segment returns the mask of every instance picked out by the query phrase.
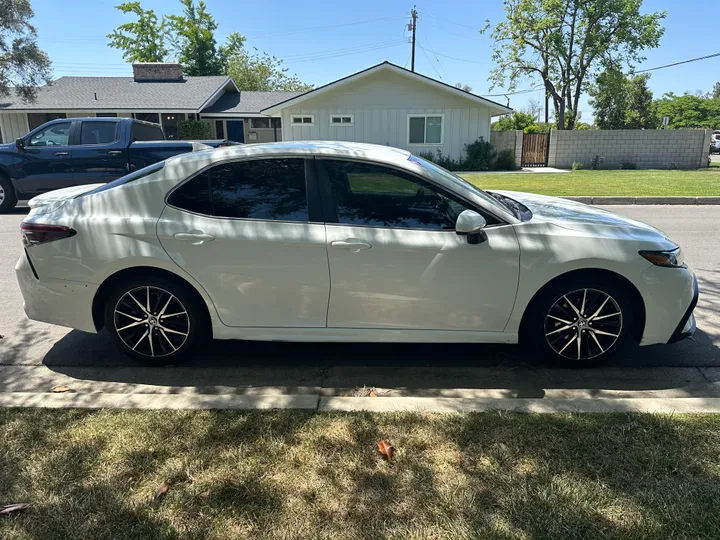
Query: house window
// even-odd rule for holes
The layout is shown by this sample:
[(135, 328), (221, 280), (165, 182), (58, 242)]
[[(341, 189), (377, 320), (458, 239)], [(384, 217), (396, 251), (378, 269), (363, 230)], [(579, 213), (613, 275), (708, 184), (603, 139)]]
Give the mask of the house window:
[(186, 119), (186, 115), (178, 113), (163, 113), (161, 116), (161, 122), (166, 138), (170, 140), (175, 140), (180, 138), (179, 133), (179, 124)]
[(160, 118), (158, 113), (134, 113), (134, 118), (138, 120), (155, 123), (160, 123)]
[(292, 125), (313, 126), (314, 124), (314, 115), (292, 115), (291, 120)]
[(270, 128), (270, 118), (251, 118), (250, 121), (251, 128)]
[(220, 120), (216, 120), (215, 122), (216, 136), (217, 139), (223, 139), (225, 138), (224, 131), (224, 121)]
[(443, 115), (408, 115), (408, 144), (429, 145), (441, 145), (443, 136)]
[(282, 127), (281, 124), (281, 118), (271, 118), (271, 127), (274, 128), (280, 129)]
[(354, 115), (330, 115), (330, 124), (334, 126), (342, 125), (347, 126), (352, 126), (354, 123)]
[(111, 112), (98, 112), (100, 113), (96, 113), (96, 117), (117, 117), (117, 113)]

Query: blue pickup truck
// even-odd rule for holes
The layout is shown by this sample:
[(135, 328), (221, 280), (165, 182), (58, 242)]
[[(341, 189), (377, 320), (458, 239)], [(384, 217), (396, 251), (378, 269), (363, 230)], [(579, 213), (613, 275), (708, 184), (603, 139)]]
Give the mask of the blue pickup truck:
[(133, 171), (175, 155), (215, 147), (237, 144), (230, 141), (217, 140), (207, 141), (165, 141), (161, 125), (128, 118), (102, 118), (59, 119), (46, 123), (10, 144), (0, 145), (0, 213), (9, 212), (18, 202), (48, 191), (77, 185), (109, 182)]

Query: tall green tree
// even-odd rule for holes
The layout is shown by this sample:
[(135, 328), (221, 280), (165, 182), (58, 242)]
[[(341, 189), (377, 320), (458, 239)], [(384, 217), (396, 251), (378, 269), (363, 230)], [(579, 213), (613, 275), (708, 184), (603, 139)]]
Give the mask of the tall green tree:
[(553, 103), (558, 129), (573, 129), (577, 116), (579, 101), (588, 84), (598, 73), (604, 65), (630, 65), (643, 60), (642, 52), (648, 48), (657, 47), (664, 30), (662, 23), (666, 12), (641, 13), (642, 0), (504, 0), (507, 19), (495, 25), (491, 33), (495, 41), (493, 60), (498, 64), (491, 74), (491, 79), (495, 86), (507, 86), (512, 92), (522, 80), (539, 78)]
[(720, 99), (720, 82), (716, 82), (713, 87), (712, 94), (712, 98), (715, 99)]
[(169, 54), (166, 46), (167, 30), (165, 19), (158, 19), (153, 10), (144, 10), (138, 1), (122, 3), (115, 8), (126, 14), (132, 14), (138, 17), (136, 21), (122, 24), (111, 33), (107, 35), (110, 47), (122, 50), (124, 59), (129, 62), (162, 62)]
[(194, 0), (180, 0), (184, 8), (182, 15), (169, 15), (167, 19), (173, 45), (178, 55), (178, 59), (187, 74), (193, 76), (220, 75), (223, 68), (214, 34), (217, 28), (217, 24), (213, 16), (208, 12), (205, 2), (201, 0), (196, 4)]
[(660, 119), (666, 116), (670, 119), (668, 129), (686, 129), (691, 128), (714, 129), (720, 129), (720, 100), (704, 97), (700, 97), (687, 93), (683, 95), (677, 95), (673, 93), (667, 93), (653, 103), (656, 117)]
[(657, 127), (658, 121), (653, 109), (653, 94), (648, 85), (650, 77), (649, 73), (637, 75), (629, 78), (627, 86), (627, 106), (625, 118), (625, 127), (628, 129), (653, 129)]
[(653, 108), (653, 95), (648, 86), (650, 74), (644, 74), (633, 76), (627, 76), (615, 67), (610, 67), (600, 74), (589, 88), (590, 104), (594, 110), (596, 125), (601, 129), (652, 129), (657, 127), (657, 120)]
[(9, 95), (13, 87), (16, 94), (26, 101), (31, 102), (35, 100), (38, 87), (50, 82), (51, 76), (51, 63), (47, 54), (40, 49), (37, 44), (37, 33), (35, 28), (29, 21), (34, 17), (34, 13), (28, 0), (0, 0), (0, 97)]
[(305, 84), (295, 75), (289, 74), (287, 69), (282, 67), (282, 60), (268, 54), (256, 52), (251, 55), (244, 50), (228, 59), (227, 73), (241, 90), (262, 91), (299, 91), (304, 92), (313, 89), (312, 85)]
[(534, 125), (536, 123), (536, 119), (532, 114), (515, 110), (511, 115), (507, 115), (502, 117), (492, 124), (492, 130), (497, 131), (523, 130), (530, 126)]

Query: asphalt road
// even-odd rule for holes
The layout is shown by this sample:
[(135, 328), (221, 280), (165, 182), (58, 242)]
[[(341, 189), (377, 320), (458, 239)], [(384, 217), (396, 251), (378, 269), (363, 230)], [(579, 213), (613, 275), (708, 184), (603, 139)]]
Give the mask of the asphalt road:
[[(117, 352), (106, 334), (93, 335), (27, 320), (23, 312), (21, 296), (15, 280), (14, 266), (21, 251), (19, 227), (25, 211), (0, 216), (0, 335), (0, 391), (46, 391), (53, 381), (71, 380), (97, 391), (146, 392), (195, 392), (218, 393), (271, 387), (294, 392), (312, 388), (331, 393), (371, 385), (394, 393), (413, 388), (416, 395), (448, 395), (460, 388), (469, 389), (515, 388), (532, 395), (550, 387), (638, 389), (669, 388), (680, 373), (679, 386), (710, 381), (720, 370), (720, 363), (720, 206), (620, 206), (607, 208), (658, 227), (683, 246), (689, 266), (697, 273), (701, 294), (696, 313), (698, 328), (695, 338), (671, 345), (635, 348), (606, 367), (592, 372), (546, 369), (530, 353), (516, 346), (368, 344), (306, 344), (239, 342), (216, 342), (205, 352), (180, 367), (146, 368)], [(631, 368), (657, 368), (650, 372)]]

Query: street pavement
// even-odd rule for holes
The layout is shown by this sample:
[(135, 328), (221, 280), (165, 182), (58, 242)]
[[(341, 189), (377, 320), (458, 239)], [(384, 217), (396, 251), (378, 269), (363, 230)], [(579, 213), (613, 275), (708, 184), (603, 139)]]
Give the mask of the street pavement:
[(15, 280), (14, 265), (21, 252), (19, 226), (25, 212), (21, 209), (0, 218), (0, 336), (0, 392), (46, 392), (55, 385), (66, 384), (76, 392), (124, 394), (235, 394), (264, 395), (303, 394), (364, 396), (371, 390), (382, 396), (424, 396), (469, 398), (618, 397), (720, 397), (720, 229), (719, 206), (619, 206), (605, 208), (654, 225), (683, 246), (689, 266), (697, 273), (701, 294), (696, 313), (699, 328), (694, 338), (676, 344), (632, 349), (603, 368), (588, 370), (564, 370), (545, 367), (531, 352), (515, 346), (473, 345), (337, 344), (217, 342), (185, 364), (175, 367), (144, 367), (118, 352), (106, 334), (93, 335), (27, 320), (23, 312), (21, 296)]

